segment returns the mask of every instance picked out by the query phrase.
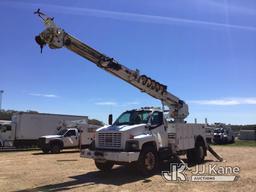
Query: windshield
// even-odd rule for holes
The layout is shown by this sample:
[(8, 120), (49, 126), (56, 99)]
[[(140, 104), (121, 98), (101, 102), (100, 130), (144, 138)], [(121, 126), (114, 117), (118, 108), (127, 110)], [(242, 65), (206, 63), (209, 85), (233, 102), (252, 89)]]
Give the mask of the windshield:
[(151, 113), (151, 111), (138, 111), (132, 110), (134, 111), (129, 111), (125, 112), (115, 121), (114, 125), (130, 125), (148, 123), (149, 117)]
[(60, 129), (62, 130), (58, 131), (57, 135), (64, 135), (67, 131), (67, 129)]

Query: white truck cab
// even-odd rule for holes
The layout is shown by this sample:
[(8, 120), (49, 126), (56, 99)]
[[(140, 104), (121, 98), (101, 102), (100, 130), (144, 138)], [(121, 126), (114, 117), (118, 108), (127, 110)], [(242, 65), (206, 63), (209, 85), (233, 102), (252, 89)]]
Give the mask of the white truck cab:
[(38, 146), (44, 153), (48, 153), (50, 151), (53, 153), (59, 153), (61, 149), (68, 148), (73, 148), (78, 147), (79, 141), (79, 130), (76, 128), (63, 128), (65, 129), (61, 129), (56, 135), (48, 135), (40, 137), (38, 141)]
[(87, 137), (91, 138), (95, 138), (95, 133), (96, 129), (100, 126), (96, 126), (87, 124), (87, 121), (79, 120), (81, 121), (76, 121), (64, 122), (61, 128), (57, 133), (56, 135), (49, 135), (43, 136), (38, 139), (38, 146), (44, 153), (48, 153), (50, 151), (53, 153), (59, 153), (62, 149), (71, 148), (79, 148), (80, 142), (80, 134), (84, 131), (86, 132)]
[(0, 147), (12, 147), (13, 144), (11, 140), (12, 136), (12, 131), (11, 133), (12, 127), (12, 122), (10, 121), (0, 120)]
[(81, 143), (81, 148), (80, 153), (81, 157), (94, 159), (98, 169), (105, 171), (110, 170), (114, 164), (126, 164), (135, 162), (138, 166), (138, 169), (145, 175), (153, 173), (156, 170), (159, 160), (165, 160), (170, 159), (172, 155), (187, 154), (189, 161), (199, 163), (203, 161), (206, 154), (207, 145), (205, 139), (205, 129), (204, 125), (198, 124), (174, 123), (168, 123), (162, 110), (158, 108), (142, 108), (124, 112), (112, 125), (102, 127), (97, 130), (95, 140), (89, 145)]

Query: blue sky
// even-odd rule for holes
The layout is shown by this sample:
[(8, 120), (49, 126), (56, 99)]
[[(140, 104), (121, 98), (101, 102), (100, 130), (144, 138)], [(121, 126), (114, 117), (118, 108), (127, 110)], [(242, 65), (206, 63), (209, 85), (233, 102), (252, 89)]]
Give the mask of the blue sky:
[(107, 1), (99, 0), (89, 1), (81, 0), (65, 1), (61, 0), (27, 1), (0, 0), (1, 31), (0, 64), (0, 89), (4, 90), (3, 101), (3, 109), (28, 110), (36, 110), (40, 112), (84, 115), (106, 121), (108, 113), (113, 113), (116, 118), (124, 110), (146, 106), (161, 106), (158, 101), (140, 92), (128, 84), (107, 73), (96, 67), (88, 61), (65, 49), (56, 50), (44, 49), (41, 56), (39, 46), (34, 42), (34, 36), (39, 34), (44, 28), (40, 20), (32, 14), (38, 7), (49, 15), (55, 17), (55, 22), (69, 33), (109, 56), (114, 58), (124, 65), (132, 69), (138, 68), (143, 73), (167, 85), (169, 91), (187, 102), (190, 108), (190, 114), (188, 121), (192, 122), (195, 117), (202, 123), (207, 116), (209, 122), (221, 122), (237, 124), (249, 124), (256, 123), (256, 21), (256, 2), (252, 0), (161, 0), (157, 1), (151, 0), (111, 0)]

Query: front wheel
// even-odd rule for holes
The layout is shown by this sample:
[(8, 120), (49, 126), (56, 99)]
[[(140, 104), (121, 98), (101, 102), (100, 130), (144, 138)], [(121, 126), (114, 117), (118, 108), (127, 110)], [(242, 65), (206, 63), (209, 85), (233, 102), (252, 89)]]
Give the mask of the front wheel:
[(154, 174), (157, 169), (158, 159), (157, 153), (154, 147), (148, 146), (147, 146), (143, 148), (141, 152), (137, 163), (137, 167), (139, 171), (140, 171), (143, 176), (149, 176), (153, 174)]
[(47, 148), (42, 148), (42, 152), (46, 154), (49, 153), (50, 150)]
[(51, 147), (51, 151), (54, 155), (55, 154), (61, 153), (60, 152), (61, 149), (59, 145), (54, 145)]
[(109, 161), (101, 162), (99, 162), (95, 160), (95, 164), (98, 169), (105, 172), (110, 171), (114, 165), (115, 164)]
[(232, 145), (235, 141), (235, 139), (232, 135), (232, 138), (230, 142)]

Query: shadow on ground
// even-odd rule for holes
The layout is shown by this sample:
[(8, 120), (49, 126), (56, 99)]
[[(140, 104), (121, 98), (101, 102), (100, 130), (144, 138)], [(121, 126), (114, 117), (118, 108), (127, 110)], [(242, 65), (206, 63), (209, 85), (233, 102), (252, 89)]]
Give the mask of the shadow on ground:
[(73, 180), (69, 181), (66, 181), (66, 182), (48, 185), (42, 186), (35, 188), (17, 191), (18, 192), (27, 192), (42, 191), (46, 191), (55, 192), (69, 190), (77, 188), (79, 188), (87, 186), (93, 186), (99, 184), (115, 185), (118, 186), (128, 183), (131, 183), (140, 180), (145, 180), (145, 182), (149, 182), (147, 180), (140, 176), (138, 174), (135, 169), (130, 169), (126, 166), (120, 166), (115, 168), (110, 172), (106, 173), (99, 171), (95, 171), (89, 172), (85, 174), (72, 176), (68, 178)]
[(68, 151), (62, 151), (58, 154), (46, 153), (40, 152), (32, 153), (32, 155), (55, 155), (64, 154), (75, 153), (79, 153), (79, 150), (72, 150)]
[[(73, 180), (69, 181), (68, 181), (61, 183), (46, 185), (34, 188), (23, 190), (15, 191), (18, 192), (25, 192), (44, 191), (55, 192), (68, 190), (88, 186), (92, 186), (100, 184), (102, 184), (120, 186), (124, 184), (132, 183), (142, 179), (143, 183), (148, 183), (152, 181), (150, 177), (148, 178), (143, 177), (139, 175), (137, 170), (136, 170), (135, 166), (119, 166), (115, 168), (112, 171), (107, 173), (99, 171), (94, 171), (86, 173), (81, 175), (75, 175), (68, 178)], [(161, 164), (158, 171), (157, 175), (161, 175), (162, 170), (163, 171), (170, 171), (170, 162), (166, 162)], [(204, 163), (210, 162), (212, 161), (207, 161)], [(190, 167), (194, 165), (189, 165)]]

